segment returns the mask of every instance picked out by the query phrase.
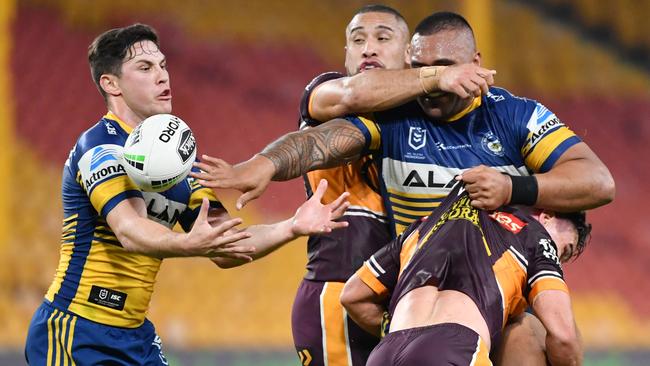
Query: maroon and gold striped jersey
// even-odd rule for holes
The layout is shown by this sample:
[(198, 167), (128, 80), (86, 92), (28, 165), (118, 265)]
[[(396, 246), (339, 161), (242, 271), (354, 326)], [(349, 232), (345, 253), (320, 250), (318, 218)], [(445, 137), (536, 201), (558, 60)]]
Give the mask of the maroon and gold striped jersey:
[[(371, 156), (367, 155), (358, 160), (343, 166), (309, 172), (304, 177), (306, 191), (309, 198), (321, 179), (326, 179), (330, 185), (322, 201), (329, 204), (345, 191), (350, 193), (349, 199), (350, 205), (342, 219), (350, 224), (347, 228), (320, 235), (312, 235), (308, 240), (308, 258), (306, 279), (320, 281), (334, 281), (345, 282), (362, 265), (364, 260), (391, 240), (382, 198), (378, 192), (378, 174)], [(306, 88), (301, 101), (300, 110), (300, 129), (312, 127), (322, 123), (311, 117), (311, 96), (314, 89), (324, 82), (342, 77), (341, 73), (329, 72), (317, 76)]]
[(468, 295), (477, 305), (488, 325), (493, 344), (497, 344), (508, 318), (520, 314), (541, 291), (554, 289), (568, 292), (563, 276), (555, 243), (540, 223), (519, 209), (506, 207), (492, 213), (471, 207), (468, 194), (457, 186), (431, 215), (415, 222), (399, 237), (370, 257), (357, 272), (361, 279), (378, 294), (390, 293), (389, 314), (393, 312), (400, 299), (411, 290), (428, 285), (436, 286), (440, 290), (456, 290)]

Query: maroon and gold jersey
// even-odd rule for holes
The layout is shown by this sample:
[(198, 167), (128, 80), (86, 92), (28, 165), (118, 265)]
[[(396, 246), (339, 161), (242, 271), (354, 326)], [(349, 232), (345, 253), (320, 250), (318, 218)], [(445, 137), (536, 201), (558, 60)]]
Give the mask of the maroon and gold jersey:
[(456, 290), (468, 295), (477, 305), (488, 325), (493, 344), (497, 344), (508, 317), (522, 313), (540, 291), (555, 289), (568, 292), (563, 276), (555, 243), (540, 223), (516, 208), (504, 208), (500, 211), (488, 212), (471, 207), (468, 194), (457, 187), (430, 216), (417, 221), (395, 240), (370, 257), (357, 273), (363, 281), (379, 294), (390, 293), (389, 313), (392, 314), (399, 300), (411, 290), (428, 285), (436, 286), (440, 290)]
[[(306, 279), (320, 281), (334, 281), (345, 282), (362, 265), (364, 260), (388, 242), (391, 238), (382, 199), (378, 191), (378, 182), (376, 165), (372, 163), (371, 156), (365, 156), (358, 160), (343, 166), (309, 172), (304, 176), (305, 186), (309, 198), (321, 179), (326, 179), (330, 185), (322, 201), (329, 204), (345, 191), (350, 193), (349, 199), (350, 205), (342, 219), (350, 224), (347, 228), (320, 235), (313, 235), (308, 240), (308, 259)], [(324, 82), (342, 77), (341, 73), (329, 72), (317, 76), (306, 88), (300, 104), (300, 130), (322, 123), (311, 117), (311, 94), (316, 87)]]

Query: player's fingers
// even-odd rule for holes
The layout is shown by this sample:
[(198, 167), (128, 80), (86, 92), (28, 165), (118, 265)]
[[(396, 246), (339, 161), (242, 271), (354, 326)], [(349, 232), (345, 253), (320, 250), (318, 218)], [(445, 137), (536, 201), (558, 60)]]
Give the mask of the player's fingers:
[(222, 188), (219, 182), (211, 180), (199, 179), (196, 181), (201, 185), (208, 188)]
[[(213, 235), (216, 237), (224, 237), (225, 239), (224, 233), (225, 233), (232, 229), (236, 226), (242, 223), (244, 221), (240, 218), (234, 218), (225, 221), (213, 228)], [(243, 233), (241, 232), (237, 232), (237, 233), (233, 235), (238, 235)]]
[(236, 242), (223, 245), (216, 249), (214, 249), (220, 253), (234, 253), (250, 255), (256, 252), (256, 248), (253, 246), (247, 246), (241, 245)]
[(261, 191), (260, 193), (259, 190), (251, 190), (253, 191), (246, 192), (241, 195), (240, 196), (237, 200), (236, 206), (237, 210), (241, 210), (248, 202), (253, 200), (257, 198), (261, 195)]
[(326, 191), (328, 186), (328, 183), (326, 179), (321, 179), (314, 194), (314, 198), (319, 202), (320, 202)]
[(214, 166), (208, 163), (202, 161), (200, 162), (195, 162), (194, 161), (193, 166), (199, 169), (204, 172), (212, 172), (214, 168)]
[(203, 154), (202, 157), (203, 160), (212, 163), (214, 166), (219, 167), (230, 167), (230, 164), (229, 164), (225, 161), (221, 159), (209, 156), (210, 155)]
[(223, 235), (218, 237), (214, 239), (212, 243), (211, 248), (217, 250), (217, 249), (222, 250), (229, 252), (237, 251), (239, 246), (230, 246), (227, 244), (232, 244), (251, 237), (251, 233), (247, 232), (241, 232), (236, 234), (228, 235)]
[(478, 209), (486, 209), (485, 206), (484, 202), (480, 200), (471, 200), (470, 203), (471, 206)]
[(345, 221), (337, 222), (332, 221), (332, 222), (329, 223), (328, 226), (330, 229), (330, 230), (334, 230), (344, 228), (349, 226), (349, 223)]
[(480, 96), (481, 91), (479, 87), (472, 79), (468, 79), (463, 82), (462, 86), (465, 90), (469, 96), (474, 97)]
[(489, 91), (489, 87), (485, 79), (482, 78), (477, 75), (473, 77), (472, 80), (479, 88), (482, 94), (487, 95), (488, 91)]
[(343, 192), (337, 199), (328, 205), (333, 211), (338, 209), (340, 207), (345, 203), (348, 202), (347, 200), (351, 193), (347, 192)]
[(334, 210), (332, 212), (331, 216), (333, 219), (337, 219), (343, 216), (347, 210), (350, 205), (350, 203), (346, 201), (347, 202), (345, 202)]
[(451, 92), (452, 92), (457, 95), (461, 98), (464, 99), (470, 96), (469, 95), (467, 92), (461, 85), (457, 84), (451, 87)]
[(219, 255), (219, 257), (228, 258), (230, 259), (241, 260), (248, 262), (252, 262), (253, 258), (249, 255), (237, 253), (224, 253)]
[(202, 201), (198, 216), (194, 224), (198, 223), (207, 222), (209, 206), (209, 202), (207, 198), (203, 198)]

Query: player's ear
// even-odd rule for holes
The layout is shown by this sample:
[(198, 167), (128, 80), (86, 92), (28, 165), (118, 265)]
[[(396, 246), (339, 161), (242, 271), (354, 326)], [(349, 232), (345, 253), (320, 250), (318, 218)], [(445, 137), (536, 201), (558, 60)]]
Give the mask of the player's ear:
[(477, 66), (481, 66), (481, 53), (477, 51), (474, 56), (473, 59), (473, 64), (474, 62)]
[(118, 80), (116, 76), (111, 74), (102, 74), (100, 78), (99, 83), (101, 87), (107, 95), (118, 96), (121, 94), (121, 90), (119, 86)]
[(411, 46), (410, 42), (409, 42), (406, 47), (405, 52), (405, 57), (404, 61), (406, 65), (410, 65), (411, 63)]
[(546, 224), (546, 223), (554, 218), (555, 218), (555, 213), (551, 211), (543, 210), (539, 215), (540, 220), (539, 220), (542, 224)]

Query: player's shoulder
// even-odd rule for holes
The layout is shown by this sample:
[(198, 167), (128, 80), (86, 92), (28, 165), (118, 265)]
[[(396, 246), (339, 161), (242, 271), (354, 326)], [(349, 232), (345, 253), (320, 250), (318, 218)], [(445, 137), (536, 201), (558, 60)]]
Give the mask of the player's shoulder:
[(331, 80), (333, 80), (345, 77), (345, 75), (339, 72), (335, 71), (328, 71), (318, 75), (309, 82), (305, 88), (305, 91), (311, 91), (321, 84)]
[(76, 150), (83, 153), (101, 145), (114, 145), (123, 146), (126, 139), (127, 134), (124, 133), (116, 122), (104, 117), (91, 127), (82, 133), (76, 143)]
[(539, 104), (536, 100), (516, 95), (503, 88), (493, 86), (489, 88), (488, 94), (484, 98), (485, 102), (489, 105), (495, 108), (500, 109), (525, 108), (535, 108), (536, 105)]
[(526, 127), (534, 123), (540, 123), (555, 118), (555, 115), (537, 100), (532, 99), (515, 95), (505, 89), (497, 87), (490, 87), (489, 92), (483, 99), (487, 108), (497, 115), (500, 119), (517, 126)]
[(314, 90), (323, 83), (341, 78), (346, 76), (339, 72), (331, 71), (320, 74), (317, 76), (308, 83), (301, 98), (299, 109), (300, 118), (299, 119), (299, 128), (302, 129), (311, 126), (317, 126), (322, 122), (313, 118), (310, 113), (311, 97)]

